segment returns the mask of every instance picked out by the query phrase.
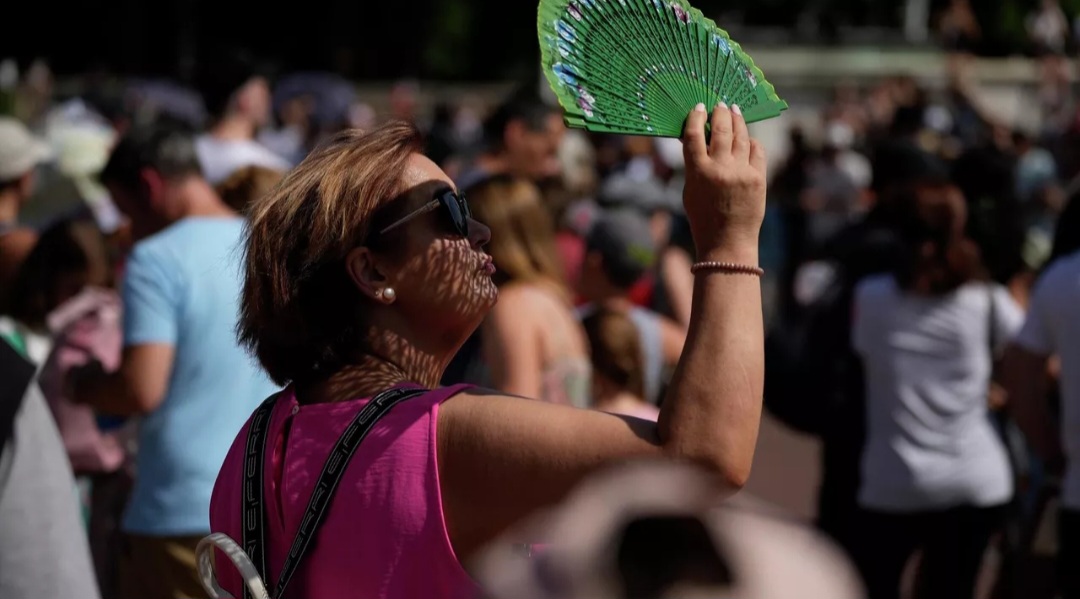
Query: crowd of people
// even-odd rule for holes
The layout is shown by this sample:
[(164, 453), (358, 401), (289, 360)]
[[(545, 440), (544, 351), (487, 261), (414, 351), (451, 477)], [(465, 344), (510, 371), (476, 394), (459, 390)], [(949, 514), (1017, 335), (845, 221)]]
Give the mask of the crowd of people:
[[(442, 102), (429, 120), (419, 117), (410, 85), (395, 87), (391, 115), (377, 115), (331, 78), (307, 74), (272, 82), (245, 53), (232, 53), (197, 81), (197, 108), (176, 88), (135, 82), (118, 98), (91, 88), (77, 98), (54, 98), (37, 64), (4, 100), (0, 121), (0, 448), (0, 595), (7, 597), (206, 597), (197, 567), (200, 542), (213, 531), (239, 542), (266, 585), (296, 597), (340, 597), (344, 588), (379, 597), (474, 597), (479, 580), (494, 597), (661, 596), (674, 580), (720, 590), (769, 575), (715, 554), (713, 544), (799, 569), (787, 555), (797, 546), (827, 562), (833, 577), (821, 596), (859, 596), (845, 569), (858, 573), (869, 599), (900, 597), (914, 563), (917, 596), (970, 598), (990, 571), (996, 597), (1031, 596), (1031, 539), (1049, 513), (1046, 498), (1059, 495), (1057, 555), (1063, 565), (1080, 559), (1080, 317), (1071, 309), (1080, 297), (1080, 110), (1057, 97), (1038, 131), (1014, 130), (980, 108), (970, 80), (959, 77), (938, 93), (905, 76), (836, 90), (814, 127), (790, 129), (790, 152), (766, 179), (765, 156), (734, 105), (693, 109), (683, 140), (591, 135), (565, 129), (560, 111), (524, 87), (488, 110)], [(750, 510), (725, 514), (710, 544), (700, 538), (715, 522), (701, 510), (747, 483), (763, 398), (773, 417), (823, 442), (817, 527), (847, 556), (800, 537), (795, 529)], [(714, 478), (660, 468), (594, 483), (594, 496), (572, 491), (605, 467), (637, 457), (692, 461)], [(521, 523), (570, 497), (548, 532), (578, 552), (550, 552)], [(218, 553), (216, 582), (239, 598), (247, 583), (224, 553)], [(668, 559), (650, 544), (666, 542), (686, 553), (662, 575), (640, 573)], [(1063, 598), (1080, 597), (1076, 567), (1061, 567), (1056, 588)], [(621, 584), (591, 582), (582, 565), (615, 569)], [(647, 504), (667, 519), (630, 521), (612, 527)], [(618, 536), (618, 566), (608, 566), (598, 547)], [(730, 536), (730, 529), (760, 533), (763, 544)], [(345, 457), (349, 468), (330, 468), (327, 456)]]

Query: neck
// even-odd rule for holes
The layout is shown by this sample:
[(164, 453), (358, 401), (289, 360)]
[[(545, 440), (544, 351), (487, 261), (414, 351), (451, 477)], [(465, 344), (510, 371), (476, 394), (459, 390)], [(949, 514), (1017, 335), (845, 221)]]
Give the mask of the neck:
[(14, 224), (17, 220), (20, 203), (17, 194), (12, 190), (9, 190), (0, 192), (0, 223), (9, 224)]
[(430, 389), (438, 388), (444, 370), (456, 351), (436, 351), (426, 350), (403, 335), (382, 330), (368, 342), (369, 348), (357, 354), (351, 363), (319, 382), (301, 385), (297, 393), (302, 403), (334, 403), (368, 397), (399, 384), (409, 382)]
[(179, 188), (177, 192), (181, 198), (180, 204), (183, 208), (179, 218), (200, 217), (223, 217), (236, 216), (235, 212), (225, 204), (211, 186), (204, 180), (198, 177), (191, 177), (178, 184)]
[(221, 140), (250, 140), (254, 138), (256, 131), (255, 125), (249, 120), (239, 115), (233, 114), (225, 116), (210, 129), (210, 134), (214, 137)]

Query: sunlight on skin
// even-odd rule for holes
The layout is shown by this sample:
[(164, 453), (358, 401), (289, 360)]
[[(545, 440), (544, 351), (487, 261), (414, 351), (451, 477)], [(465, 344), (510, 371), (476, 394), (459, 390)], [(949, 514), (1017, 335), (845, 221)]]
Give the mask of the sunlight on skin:
[[(395, 289), (396, 299), (385, 306), (371, 300), (372, 316), (367, 338), (368, 351), (353, 364), (332, 375), (327, 381), (299, 390), (304, 401), (345, 401), (370, 395), (402, 381), (402, 373), (433, 373), (434, 387), (446, 366), (441, 360), (453, 355), (466, 339), (462, 332), (475, 330), (498, 299), (498, 291), (488, 267), (491, 258), (481, 249), (490, 238), (490, 230), (479, 222), (469, 221), (470, 238), (462, 238), (449, 229), (446, 216), (442, 210), (436, 210), (409, 222), (403, 229), (405, 236), (402, 248), (379, 266), (385, 270), (386, 286)], [(426, 157), (416, 154), (411, 157), (402, 177), (401, 213), (407, 214), (420, 207), (441, 191), (455, 186), (445, 173)]]

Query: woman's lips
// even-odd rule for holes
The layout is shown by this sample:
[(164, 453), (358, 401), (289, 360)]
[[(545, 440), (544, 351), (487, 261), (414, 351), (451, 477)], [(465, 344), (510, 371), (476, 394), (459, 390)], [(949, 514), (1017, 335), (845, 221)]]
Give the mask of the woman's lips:
[(479, 269), (482, 272), (488, 275), (493, 275), (497, 270), (491, 258), (487, 256), (483, 261)]

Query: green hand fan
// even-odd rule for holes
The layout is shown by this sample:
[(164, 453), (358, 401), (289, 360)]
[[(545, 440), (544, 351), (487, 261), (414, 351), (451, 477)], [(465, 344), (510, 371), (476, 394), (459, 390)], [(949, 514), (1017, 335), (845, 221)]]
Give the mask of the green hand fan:
[(538, 28), (544, 72), (565, 111), (566, 125), (598, 132), (680, 138), (687, 115), (700, 102), (711, 108), (720, 102), (739, 105), (748, 123), (778, 117), (787, 106), (751, 59), (727, 33), (683, 0), (541, 0), (538, 11)]

